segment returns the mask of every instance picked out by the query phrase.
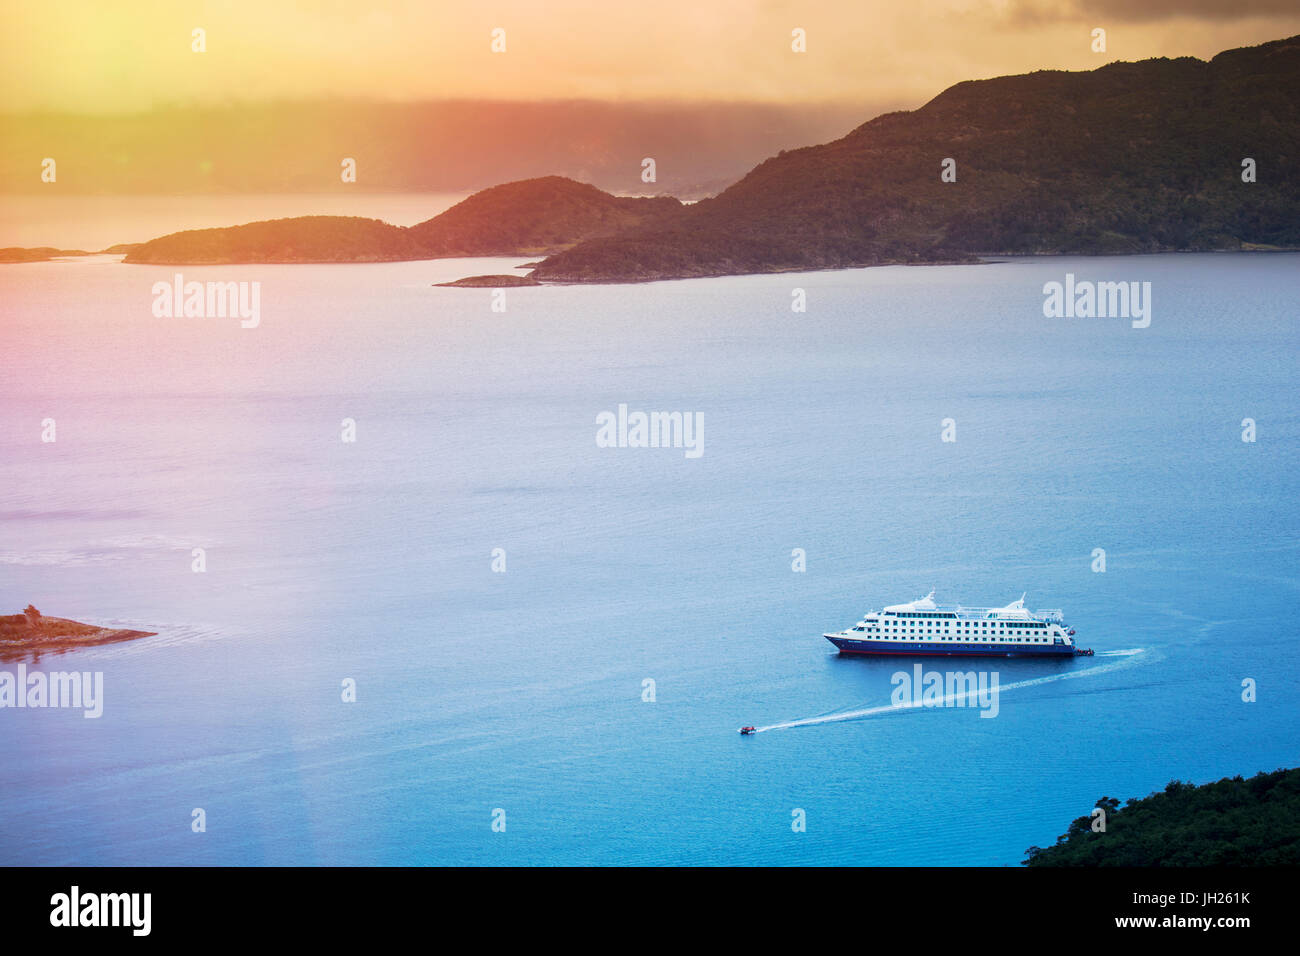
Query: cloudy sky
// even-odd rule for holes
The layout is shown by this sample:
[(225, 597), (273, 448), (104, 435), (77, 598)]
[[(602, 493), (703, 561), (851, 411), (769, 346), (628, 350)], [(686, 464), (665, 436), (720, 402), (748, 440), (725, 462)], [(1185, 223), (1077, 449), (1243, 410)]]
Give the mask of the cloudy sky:
[[(1206, 58), (1222, 50), (1300, 33), (1300, 2), (1293, 0), (941, 0), (805, 2), (778, 0), (700, 0), (473, 2), (434, 0), (212, 0), (42, 0), (38, 3), (5, 2), (0, 10), (0, 111), (133, 111), (157, 106), (312, 98), (416, 100), (452, 98), (754, 101), (783, 104), (832, 100), (913, 108), (956, 81), (1046, 68), (1090, 69), (1112, 60), (1187, 55)], [(806, 30), (807, 53), (791, 52), (791, 30)], [(1107, 30), (1107, 52), (1091, 51), (1091, 30)], [(191, 30), (205, 29), (207, 52), (191, 52)], [(506, 52), (491, 52), (492, 29), (505, 29)]]

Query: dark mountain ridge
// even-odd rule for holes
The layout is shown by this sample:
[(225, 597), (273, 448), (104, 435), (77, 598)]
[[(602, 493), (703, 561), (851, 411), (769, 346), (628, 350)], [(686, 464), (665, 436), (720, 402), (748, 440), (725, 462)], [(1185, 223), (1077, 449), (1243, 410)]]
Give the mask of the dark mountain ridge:
[[(614, 282), (903, 263), (967, 262), (988, 254), (1092, 254), (1300, 247), (1300, 36), (1219, 54), (1207, 63), (1190, 57), (1113, 63), (1089, 72), (1046, 71), (956, 84), (916, 111), (884, 114), (830, 143), (781, 152), (720, 194), (688, 207), (671, 198), (620, 198), (560, 176), (531, 179), (482, 190), (439, 216), (409, 228), (352, 217), (307, 217), (172, 234), (131, 249), (126, 262), (169, 264), (256, 262), (361, 262), (469, 256), (548, 255), (530, 277), (551, 282)], [(1256, 164), (1257, 182), (1243, 182), (1243, 160)], [(956, 181), (942, 181), (941, 170), (948, 159), (955, 163)]]
[[(544, 261), (533, 275), (543, 281), (606, 282), (915, 262), (967, 261), (980, 254), (1094, 254), (1300, 246), (1300, 36), (1226, 52), (1207, 62), (1188, 57), (1114, 63), (1089, 72), (1046, 71), (956, 84), (916, 111), (884, 114), (831, 143), (788, 151), (765, 161), (720, 195), (686, 208), (665, 226), (644, 225), (614, 237), (589, 240)], [(1256, 161), (1258, 182), (1242, 182), (1244, 158)], [(941, 182), (941, 162), (956, 161), (956, 182)]]

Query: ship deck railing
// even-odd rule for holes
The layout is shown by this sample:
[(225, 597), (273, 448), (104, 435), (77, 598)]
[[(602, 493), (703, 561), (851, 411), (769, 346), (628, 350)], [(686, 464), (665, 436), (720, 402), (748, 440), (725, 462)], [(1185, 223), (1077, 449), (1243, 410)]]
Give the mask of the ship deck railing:
[[(955, 613), (959, 619), (966, 620), (986, 620), (988, 613), (1005, 610), (1005, 607), (973, 607), (961, 605), (935, 605), (932, 612), (941, 613)], [(1050, 623), (1062, 624), (1064, 620), (1064, 614), (1062, 609), (1043, 609), (1031, 611), (1025, 610), (1034, 619)], [(867, 614), (877, 614), (883, 616), (884, 612), (872, 610)]]

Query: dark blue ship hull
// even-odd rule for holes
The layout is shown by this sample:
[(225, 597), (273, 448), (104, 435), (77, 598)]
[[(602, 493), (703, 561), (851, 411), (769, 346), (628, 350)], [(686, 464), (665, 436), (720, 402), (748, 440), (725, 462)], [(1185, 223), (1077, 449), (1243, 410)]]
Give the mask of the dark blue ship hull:
[(844, 654), (904, 656), (1016, 657), (1075, 657), (1078, 653), (1075, 646), (1063, 644), (1012, 646), (991, 642), (950, 643), (938, 646), (932, 642), (914, 642), (862, 640), (833, 635), (824, 636)]

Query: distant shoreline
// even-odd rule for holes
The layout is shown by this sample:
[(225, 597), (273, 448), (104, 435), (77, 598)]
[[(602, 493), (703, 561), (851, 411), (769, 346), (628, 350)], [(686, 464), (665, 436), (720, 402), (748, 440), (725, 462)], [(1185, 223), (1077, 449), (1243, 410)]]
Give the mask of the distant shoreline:
[[(1190, 255), (1260, 255), (1300, 253), (1300, 247), (1255, 247), (1214, 249), (1106, 252), (1025, 253), (977, 253), (968, 258), (941, 260), (902, 260), (827, 267), (780, 267), (748, 272), (722, 272), (683, 276), (608, 277), (592, 281), (532, 279), (530, 275), (516, 276), (498, 274), (465, 276), (458, 279), (431, 284), (438, 288), (482, 288), (628, 285), (735, 277), (809, 273), (829, 273), (895, 266), (920, 267), (962, 265), (988, 265), (1018, 259), (1104, 259)], [(122, 262), (127, 265), (173, 268), (190, 267), (269, 265), (321, 265), (354, 266), (377, 265), (405, 262), (436, 262), (460, 259), (496, 258), (519, 258), (511, 255), (481, 256), (455, 256), (339, 261), (301, 260), (151, 263)], [(0, 264), (24, 264), (113, 255), (124, 256), (122, 252), (56, 251), (44, 258), (5, 258), (3, 254), (14, 250), (0, 250)], [(536, 265), (531, 263), (515, 267), (526, 268)]]
[(50, 261), (62, 258), (78, 258), (105, 255), (125, 255), (138, 244), (118, 244), (102, 250), (90, 251), (75, 249), (63, 249), (56, 247), (12, 247), (0, 248), (0, 264), (9, 264)]

